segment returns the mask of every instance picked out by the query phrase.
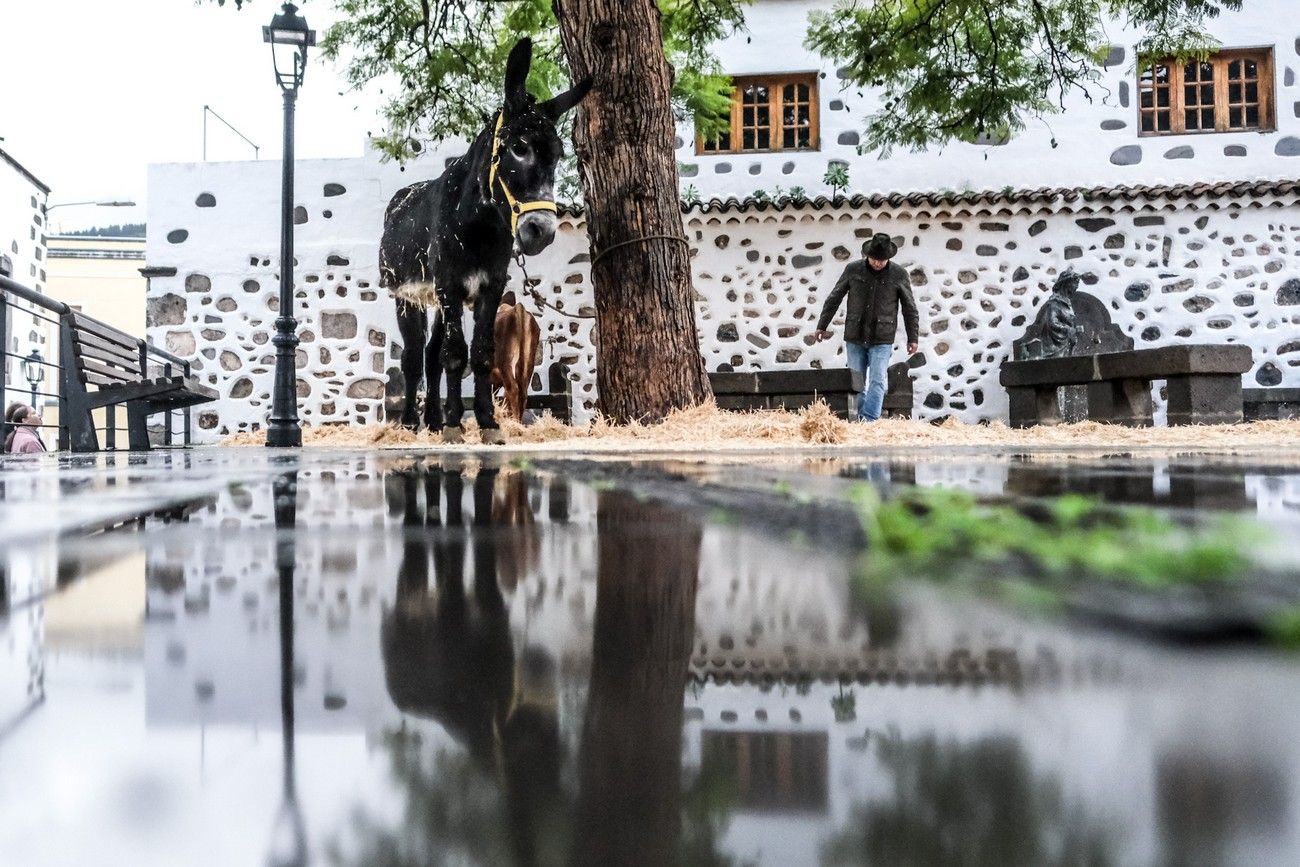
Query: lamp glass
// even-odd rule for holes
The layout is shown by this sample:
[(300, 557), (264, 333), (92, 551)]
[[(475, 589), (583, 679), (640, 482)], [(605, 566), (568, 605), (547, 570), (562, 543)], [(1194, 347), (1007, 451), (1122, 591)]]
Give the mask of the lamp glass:
[(315, 45), (315, 32), (308, 28), (306, 21), (297, 14), (297, 9), (292, 3), (285, 3), (280, 13), (273, 16), (271, 24), (263, 29), (264, 42), (272, 44), (274, 67), (278, 83), (284, 90), (296, 90), (302, 83), (306, 62), (307, 48)]
[(37, 351), (33, 351), (30, 355), (25, 358), (22, 363), (22, 367), (25, 377), (29, 383), (34, 385), (43, 381), (45, 374), (42, 355)]

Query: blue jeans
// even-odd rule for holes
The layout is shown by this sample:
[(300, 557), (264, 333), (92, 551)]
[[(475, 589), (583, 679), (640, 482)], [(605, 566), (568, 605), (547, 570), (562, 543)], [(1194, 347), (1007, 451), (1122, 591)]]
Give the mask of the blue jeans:
[(875, 344), (868, 346), (852, 342), (846, 342), (846, 350), (849, 367), (862, 373), (867, 385), (866, 389), (859, 394), (857, 401), (857, 412), (859, 420), (874, 421), (880, 418), (887, 385), (887, 373), (893, 345), (887, 344)]

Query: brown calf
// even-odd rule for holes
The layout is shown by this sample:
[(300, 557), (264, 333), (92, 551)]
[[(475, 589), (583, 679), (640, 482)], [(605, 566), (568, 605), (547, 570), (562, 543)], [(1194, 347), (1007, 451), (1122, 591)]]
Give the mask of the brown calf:
[(506, 411), (511, 418), (522, 422), (540, 338), (540, 328), (535, 318), (517, 301), (513, 292), (505, 292), (494, 320), (495, 349), (491, 381), (493, 387), (503, 387)]

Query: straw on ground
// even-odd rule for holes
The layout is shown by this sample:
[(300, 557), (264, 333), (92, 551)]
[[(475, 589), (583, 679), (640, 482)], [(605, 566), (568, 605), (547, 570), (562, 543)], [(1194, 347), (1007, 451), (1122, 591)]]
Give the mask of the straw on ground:
[[(824, 403), (818, 403), (797, 412), (778, 410), (732, 413), (707, 404), (674, 412), (659, 424), (615, 425), (600, 417), (585, 426), (568, 426), (548, 416), (526, 426), (504, 419), (501, 426), (509, 444), (539, 450), (653, 451), (657, 450), (768, 449), (789, 446), (912, 447), (975, 447), (1074, 448), (1082, 447), (1167, 448), (1196, 451), (1218, 451), (1267, 447), (1300, 448), (1300, 420), (1266, 421), (1232, 425), (1134, 428), (1090, 422), (1015, 430), (1001, 423), (973, 425), (950, 419), (939, 425), (917, 420), (887, 419), (872, 423), (850, 423), (836, 417)], [(303, 438), (306, 447), (459, 449), (466, 447), (445, 445), (437, 434), (410, 431), (389, 423), (362, 426), (330, 425), (304, 427)], [(264, 431), (237, 433), (222, 440), (222, 446), (251, 446), (265, 444)], [(466, 428), (467, 446), (478, 446), (477, 426), (469, 419)]]

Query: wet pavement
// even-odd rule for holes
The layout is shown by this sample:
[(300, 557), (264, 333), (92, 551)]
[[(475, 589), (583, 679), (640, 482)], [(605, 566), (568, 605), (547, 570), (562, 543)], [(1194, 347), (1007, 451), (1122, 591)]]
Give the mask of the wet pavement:
[(1187, 643), (1076, 618), (1045, 618), (914, 580), (886, 598), (862, 592), (864, 533), (849, 499), (864, 484), (882, 492), (946, 485), (994, 498), (1039, 499), (1074, 492), (1151, 508), (1189, 525), (1220, 515), (1248, 516), (1262, 533), (1250, 542), (1258, 568), (1283, 579), (1300, 573), (1300, 453), (1212, 458), (1101, 454), (840, 454), (513, 459), (423, 453), (212, 450), (0, 463), (0, 863), (20, 865), (489, 864), (1300, 864), (1300, 655), (1251, 641)]

